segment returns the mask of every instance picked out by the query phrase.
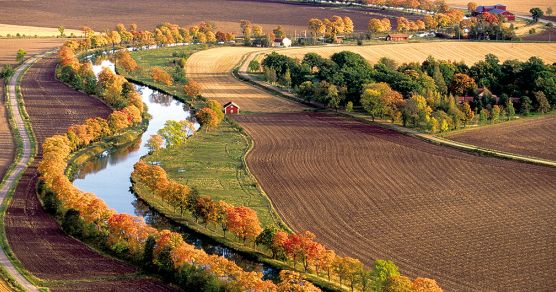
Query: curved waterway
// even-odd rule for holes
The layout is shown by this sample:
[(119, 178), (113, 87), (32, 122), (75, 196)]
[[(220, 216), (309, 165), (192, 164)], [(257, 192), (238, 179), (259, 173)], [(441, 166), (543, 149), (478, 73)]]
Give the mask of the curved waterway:
[[(190, 110), (187, 105), (167, 95), (145, 86), (134, 84), (148, 108), (148, 113), (152, 116), (147, 129), (137, 140), (126, 145), (107, 151), (83, 164), (79, 168), (73, 182), (76, 187), (85, 192), (92, 192), (105, 201), (109, 207), (120, 213), (127, 213), (143, 217), (147, 223), (156, 228), (165, 228), (180, 232), (184, 235), (185, 240), (208, 253), (221, 255), (233, 261), (246, 270), (263, 272), (265, 279), (276, 279), (278, 270), (244, 256), (216, 242), (208, 237), (192, 232), (185, 228), (170, 221), (137, 197), (132, 191), (130, 178), (134, 165), (140, 158), (148, 153), (148, 149), (145, 144), (149, 137), (157, 133), (168, 120), (188, 120), (195, 123), (196, 130), (200, 126), (195, 122)], [(93, 71), (97, 74), (106, 66), (114, 71), (114, 64), (104, 59), (101, 64), (93, 66)]]

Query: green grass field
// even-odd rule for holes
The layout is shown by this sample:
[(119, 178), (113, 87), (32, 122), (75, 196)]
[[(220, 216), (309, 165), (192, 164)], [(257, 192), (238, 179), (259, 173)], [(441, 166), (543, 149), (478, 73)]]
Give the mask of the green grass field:
[(194, 53), (208, 48), (208, 45), (191, 45), (193, 46), (173, 47), (167, 47), (149, 50), (144, 50), (131, 52), (131, 56), (135, 59), (139, 67), (139, 69), (131, 73), (126, 72), (118, 67), (118, 73), (129, 79), (154, 87), (158, 88), (185, 101), (189, 101), (191, 99), (185, 95), (182, 89), (186, 83), (185, 75), (185, 71), (183, 68), (183, 80), (174, 80), (173, 85), (169, 86), (155, 81), (150, 77), (150, 68), (157, 66), (160, 67), (172, 76), (175, 74), (176, 67), (178, 67), (177, 62), (184, 57), (186, 59)]
[(256, 181), (248, 172), (242, 159), (251, 144), (247, 136), (227, 122), (223, 122), (218, 128), (208, 132), (201, 130), (191, 137), (183, 146), (170, 149), (162, 149), (147, 157), (146, 161), (158, 161), (167, 172), (170, 178), (198, 189), (201, 195), (208, 195), (217, 200), (222, 200), (237, 206), (244, 205), (256, 210), (262, 226), (277, 225), (271, 213), (272, 209), (268, 198), (259, 191)]

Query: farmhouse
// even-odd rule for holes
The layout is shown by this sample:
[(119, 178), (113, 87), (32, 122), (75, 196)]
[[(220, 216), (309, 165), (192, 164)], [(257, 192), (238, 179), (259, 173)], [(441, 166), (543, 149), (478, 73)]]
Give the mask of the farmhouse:
[(239, 114), (240, 107), (236, 104), (233, 102), (231, 101), (227, 103), (223, 106), (224, 113), (227, 114)]
[(409, 35), (407, 34), (399, 33), (395, 33), (393, 34), (388, 34), (386, 38), (386, 41), (405, 41), (409, 39)]
[(275, 39), (273, 43), (273, 47), (291, 47), (292, 43), (291, 39), (290, 39), (286, 37), (281, 39), (279, 38)]
[(478, 6), (476, 10), (473, 13), (474, 17), (488, 12), (489, 13), (496, 15), (500, 15), (504, 17), (507, 21), (515, 21), (515, 15), (507, 10), (507, 6), (506, 6), (502, 4), (495, 4), (497, 5), (485, 6)]

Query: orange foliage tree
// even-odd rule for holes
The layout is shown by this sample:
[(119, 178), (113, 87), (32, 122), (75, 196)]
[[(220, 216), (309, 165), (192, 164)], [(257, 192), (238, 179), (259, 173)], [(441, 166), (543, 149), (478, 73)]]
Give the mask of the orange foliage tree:
[(170, 86), (173, 84), (172, 77), (165, 71), (162, 68), (158, 67), (152, 67), (150, 71), (150, 75), (153, 80), (160, 83)]

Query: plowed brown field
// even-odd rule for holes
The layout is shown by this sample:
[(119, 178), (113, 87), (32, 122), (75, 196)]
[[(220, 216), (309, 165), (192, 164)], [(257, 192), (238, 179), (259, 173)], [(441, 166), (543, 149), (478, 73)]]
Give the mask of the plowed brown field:
[(241, 111), (260, 112), (271, 112), (298, 111), (304, 109), (299, 104), (273, 96), (264, 91), (238, 81), (230, 74), (230, 70), (237, 65), (245, 54), (259, 50), (260, 48), (225, 47), (201, 51), (194, 54), (188, 59), (186, 66), (186, 73), (188, 77), (200, 83), (202, 87), (202, 95), (207, 98), (212, 98), (224, 103), (233, 101), (241, 107)]
[(25, 1), (4, 1), (0, 13), (0, 23), (36, 26), (56, 27), (63, 25), (68, 28), (80, 29), (84, 25), (90, 26), (99, 31), (114, 28), (117, 23), (136, 23), (143, 29), (150, 29), (163, 22), (170, 22), (182, 25), (189, 25), (203, 21), (215, 21), (219, 29), (239, 32), (239, 21), (244, 18), (262, 25), (268, 31), (273, 29), (278, 25), (282, 25), (287, 31), (293, 33), (296, 29), (299, 34), (307, 29), (307, 23), (309, 19), (315, 17), (319, 18), (330, 17), (334, 15), (349, 16), (353, 19), (356, 29), (366, 31), (369, 18), (374, 17), (389, 17), (395, 24), (394, 17), (401, 16), (414, 20), (420, 17), (419, 15), (403, 14), (399, 12), (378, 10), (366, 11), (351, 8), (317, 7), (313, 5), (301, 5), (293, 3), (281, 3), (281, 1), (265, 0), (187, 0), (115, 1), (93, 0), (85, 2), (74, 0), (51, 0), (47, 2), (38, 0), (29, 0)]
[[(99, 254), (81, 242), (66, 235), (60, 228), (56, 221), (43, 210), (36, 194), (37, 173), (36, 166), (41, 157), (39, 153), (32, 165), (27, 169), (17, 187), (12, 201), (7, 211), (5, 219), (5, 227), (9, 244), (17, 257), (28, 271), (40, 278), (47, 280), (82, 280), (88, 282), (93, 278), (119, 276), (137, 271), (133, 266)], [(55, 134), (64, 133), (71, 124), (83, 122), (86, 118), (99, 116), (107, 117), (111, 110), (98, 100), (81, 93), (77, 92), (57, 81), (54, 76), (56, 57), (42, 59), (29, 70), (22, 82), (22, 91), (26, 107), (39, 145), (41, 145), (45, 138)], [(97, 288), (127, 289), (126, 282), (106, 280)], [(151, 285), (163, 285), (153, 280), (144, 280)], [(91, 290), (97, 290), (94, 283), (88, 283)]]
[(0, 39), (0, 64), (16, 64), (16, 54), (19, 49), (24, 49), (27, 53), (26, 57), (29, 57), (40, 52), (59, 47), (63, 43), (65, 39), (49, 38), (40, 38), (34, 39)]
[(1, 103), (0, 110), (0, 167), (0, 181), (1, 181), (7, 169), (13, 160), (15, 151), (14, 150), (15, 145), (14, 144), (13, 139), (9, 125), (8, 118), (5, 105), (6, 105), (6, 102), (4, 94), (4, 85), (3, 81), (0, 81), (0, 99)]
[(515, 121), (490, 126), (456, 132), (448, 135), (448, 138), (456, 141), (502, 151), (530, 156), (552, 160), (556, 160), (556, 115)]
[(449, 291), (471, 290), (532, 291), (549, 290), (556, 287), (556, 255), (554, 251), (556, 214), (556, 170), (492, 158), (485, 158), (430, 144), (392, 131), (324, 113), (245, 114), (236, 118), (256, 142), (247, 160), (254, 173), (286, 222), (296, 230), (311, 230), (324, 243), (342, 254), (358, 257), (368, 264), (378, 258), (393, 259), (403, 272), (413, 276), (425, 276), (435, 278)]

